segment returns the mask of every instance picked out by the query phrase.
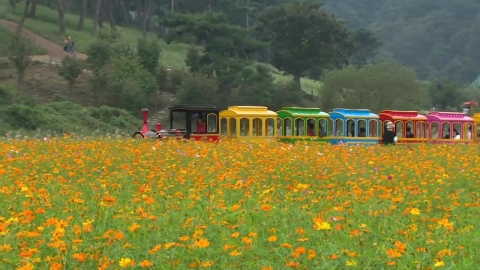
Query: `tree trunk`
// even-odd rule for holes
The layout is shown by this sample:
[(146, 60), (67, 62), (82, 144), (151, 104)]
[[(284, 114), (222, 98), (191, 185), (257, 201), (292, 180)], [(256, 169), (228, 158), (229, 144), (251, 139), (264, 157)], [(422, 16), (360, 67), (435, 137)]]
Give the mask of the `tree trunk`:
[(143, 15), (142, 26), (142, 31), (143, 37), (147, 38), (147, 26), (149, 21), (151, 8), (152, 6), (151, 0), (145, 0), (145, 4), (143, 7), (143, 12), (142, 10)]
[(34, 18), (36, 18), (36, 12), (37, 0), (33, 0), (32, 3), (31, 9), (30, 10), (29, 17)]
[(93, 32), (93, 36), (96, 37), (97, 35), (98, 21), (99, 17), (99, 13), (101, 5), (101, 0), (96, 0), (95, 6), (94, 9), (94, 21)]
[(247, 9), (246, 10), (246, 29), (249, 30), (249, 23), (250, 19), (249, 16), (249, 12), (250, 0), (247, 0), (246, 5)]
[(66, 31), (65, 18), (65, 5), (64, 0), (57, 0), (57, 7), (59, 18), (60, 33), (63, 35), (65, 35)]
[(293, 74), (293, 79), (294, 81), (297, 85), (300, 90), (302, 90), (301, 83), (301, 75), (299, 74)]
[(174, 13), (175, 9), (175, 0), (171, 0), (171, 12)]
[(113, 14), (114, 12), (114, 7), (113, 2), (110, 2), (109, 5), (108, 12), (107, 12), (110, 24), (111, 29), (116, 27), (116, 21)]
[(84, 24), (84, 20), (86, 15), (87, 7), (87, 0), (82, 0), (81, 7), (80, 16), (79, 21), (77, 26), (77, 30), (83, 30)]
[(31, 2), (30, 0), (27, 0), (25, 6), (23, 14), (20, 21), (17, 26), (16, 32), (17, 36), (20, 35), (22, 29), (26, 18), (28, 13), (29, 7), (29, 6)]
[(12, 8), (15, 9), (16, 9), (16, 0), (9, 0), (9, 2)]
[(122, 8), (124, 15), (124, 21), (125, 25), (128, 25), (130, 22), (130, 14), (125, 5), (124, 0), (122, 0), (120, 4)]

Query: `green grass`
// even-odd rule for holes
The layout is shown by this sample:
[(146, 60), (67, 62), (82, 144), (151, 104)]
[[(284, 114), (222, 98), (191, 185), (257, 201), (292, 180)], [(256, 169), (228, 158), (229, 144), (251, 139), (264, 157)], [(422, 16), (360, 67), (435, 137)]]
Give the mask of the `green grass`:
[[(33, 31), (39, 35), (60, 45), (63, 45), (62, 37), (59, 30), (57, 11), (41, 5), (37, 6), (37, 20), (28, 18), (25, 22), (25, 27)], [(84, 26), (84, 30), (80, 31), (75, 30), (80, 16), (73, 14), (66, 14), (67, 35), (72, 36), (76, 44), (76, 50), (81, 53), (85, 53), (88, 46), (96, 40), (92, 35), (93, 20), (86, 18)], [(185, 57), (189, 47), (187, 44), (174, 44), (168, 45), (165, 41), (160, 39), (159, 43), (163, 51), (161, 63), (165, 66), (177, 70), (185, 68)], [(24, 1), (17, 5), (17, 11), (12, 11), (7, 0), (0, 0), (0, 17), (6, 20), (15, 21), (19, 21), (24, 5)], [(131, 44), (136, 44), (138, 38), (142, 36), (141, 31), (133, 29), (121, 27), (122, 39)], [(321, 82), (309, 79), (301, 79), (302, 89), (311, 94), (312, 93), (316, 94), (322, 85)], [(270, 66), (276, 81), (286, 81), (291, 79), (291, 77), (280, 74), (281, 72)], [(147, 35), (152, 38), (157, 37), (152, 32)], [(105, 26), (106, 30), (110, 27)]]
[[(7, 57), (8, 55), (8, 50), (7, 46), (8, 40), (10, 40), (13, 35), (13, 33), (6, 28), (0, 25), (0, 40), (2, 41), (0, 47), (0, 57)], [(46, 50), (34, 44), (32, 44), (32, 54), (37, 55), (47, 54)]]

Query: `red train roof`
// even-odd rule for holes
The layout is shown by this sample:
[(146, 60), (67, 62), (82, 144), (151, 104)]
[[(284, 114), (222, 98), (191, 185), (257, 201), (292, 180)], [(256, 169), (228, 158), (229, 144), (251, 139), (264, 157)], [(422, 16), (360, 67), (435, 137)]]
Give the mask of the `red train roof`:
[(418, 111), (408, 111), (388, 110), (384, 110), (377, 115), (379, 115), (381, 119), (400, 120), (422, 120), (426, 121), (427, 117), (418, 113)]

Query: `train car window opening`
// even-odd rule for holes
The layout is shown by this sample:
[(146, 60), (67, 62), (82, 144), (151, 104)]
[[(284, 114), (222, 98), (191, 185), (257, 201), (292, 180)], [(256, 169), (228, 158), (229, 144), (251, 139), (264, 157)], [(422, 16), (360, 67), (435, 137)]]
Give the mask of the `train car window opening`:
[(209, 113), (207, 116), (207, 132), (209, 132), (213, 133), (217, 132), (217, 115), (213, 113)]
[(328, 133), (327, 132), (328, 129), (327, 124), (327, 119), (319, 119), (318, 122), (318, 131), (317, 133), (319, 137), (326, 137)]
[(171, 114), (171, 129), (186, 129), (187, 117), (187, 112), (185, 111), (172, 111)]
[(426, 123), (421, 121), (418, 121), (416, 125), (416, 137), (419, 138), (427, 138), (426, 129)]
[(259, 118), (254, 118), (252, 124), (252, 135), (255, 136), (263, 136), (262, 120)]
[(327, 118), (327, 127), (325, 131), (328, 137), (329, 136), (335, 136), (334, 131), (334, 123), (333, 119), (329, 118), (328, 120)]
[(275, 119), (271, 118), (267, 118), (265, 121), (265, 125), (267, 128), (267, 136), (275, 136)]
[(358, 120), (357, 137), (367, 137), (367, 124), (366, 120), (362, 119), (361, 119), (359, 120)]
[(284, 134), (282, 122), (283, 122), (281, 118), (277, 118), (277, 134), (280, 136), (284, 136)]
[(465, 138), (465, 134), (467, 134), (462, 131), (462, 125), (459, 123), (455, 122), (453, 125), (453, 132), (451, 138), (454, 139), (463, 139)]
[(468, 123), (465, 123), (464, 126), (464, 135), (465, 133), (464, 138), (467, 139), (472, 139), (472, 133), (473, 127), (472, 129), (472, 124)]
[(249, 119), (245, 118), (241, 118), (243, 119), (240, 119), (240, 136), (251, 136), (250, 133), (250, 124)]
[(403, 138), (404, 136), (404, 123), (401, 121), (396, 121), (395, 124), (395, 131), (397, 135), (397, 138)]
[(415, 138), (415, 123), (411, 121), (407, 121), (409, 122), (406, 122), (406, 128), (405, 137), (408, 138)]
[(442, 139), (453, 139), (453, 133), (451, 129), (451, 124), (449, 123), (443, 123), (442, 126), (442, 130), (441, 128), (442, 134)]
[(371, 119), (370, 121), (369, 119), (369, 127), (367, 133), (369, 137), (378, 137), (378, 121), (376, 120)]
[(307, 136), (317, 136), (318, 132), (318, 123), (313, 119), (310, 118), (306, 120), (307, 125), (306, 130)]
[(304, 136), (306, 135), (305, 128), (305, 120), (300, 118), (297, 118), (295, 121), (295, 132), (296, 136)]
[(335, 126), (334, 128), (335, 136), (340, 136), (340, 137), (344, 136), (344, 126), (343, 121), (342, 119), (338, 119), (336, 120), (335, 121)]
[(237, 131), (237, 122), (235, 118), (230, 118), (229, 121), (229, 125), (228, 136), (235, 137), (237, 137), (238, 136)]
[(357, 126), (355, 120), (351, 119), (349, 120), (347, 120), (347, 136), (351, 137), (355, 137), (357, 136), (356, 127)]
[(292, 136), (292, 120), (290, 118), (286, 118), (284, 121), (284, 128), (283, 133), (282, 131), (283, 136)]
[(222, 117), (220, 121), (220, 132), (223, 136), (227, 136), (228, 126), (228, 120), (226, 118)]
[(436, 122), (432, 122), (430, 126), (430, 130), (431, 138), (436, 139), (438, 139), (440, 135), (439, 124)]

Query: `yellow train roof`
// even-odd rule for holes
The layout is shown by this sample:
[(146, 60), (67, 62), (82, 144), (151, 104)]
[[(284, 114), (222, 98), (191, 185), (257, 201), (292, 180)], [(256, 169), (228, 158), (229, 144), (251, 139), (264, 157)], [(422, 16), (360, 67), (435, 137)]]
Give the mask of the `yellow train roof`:
[(263, 106), (229, 106), (228, 109), (224, 110), (220, 112), (220, 117), (240, 117), (238, 116), (253, 117), (257, 116), (260, 117), (277, 117), (277, 113), (268, 109), (267, 107)]

